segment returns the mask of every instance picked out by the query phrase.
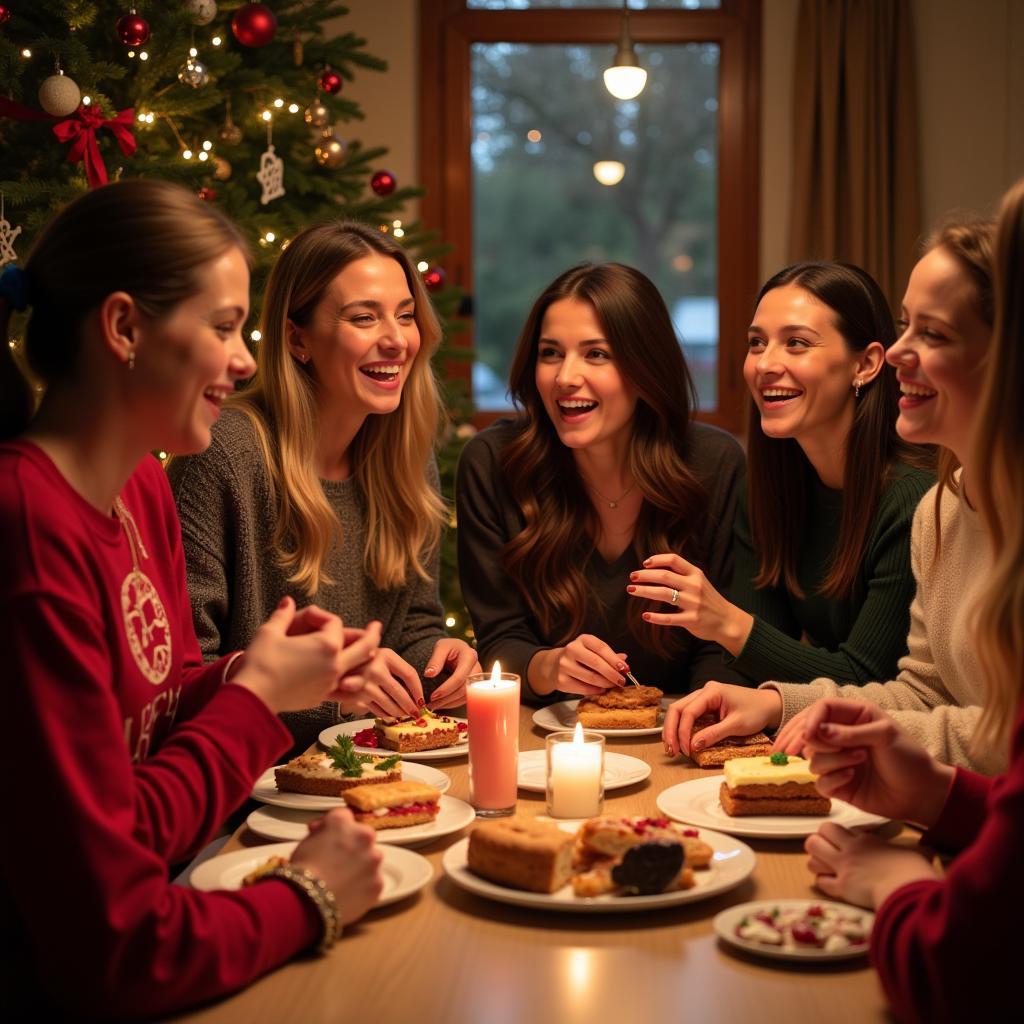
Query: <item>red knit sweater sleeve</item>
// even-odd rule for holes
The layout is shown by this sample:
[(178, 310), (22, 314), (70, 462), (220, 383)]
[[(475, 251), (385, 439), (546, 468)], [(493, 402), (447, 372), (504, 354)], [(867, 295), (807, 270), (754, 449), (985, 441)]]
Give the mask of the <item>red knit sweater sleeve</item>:
[(1024, 909), (1024, 713), (1017, 723), (1009, 772), (993, 781), (960, 770), (939, 824), (924, 839), (950, 847), (958, 834), (967, 840), (942, 881), (918, 881), (897, 890), (878, 908), (870, 955), (897, 1018), (902, 1021), (938, 1022), (980, 1019), (988, 1013), (1002, 1013), (1017, 1002), (1018, 979), (1009, 964), (1020, 946), (1020, 930)]
[(15, 685), (8, 687), (2, 739), (11, 764), (21, 766), (21, 784), (10, 787), (10, 820), (16, 823), (17, 841), (2, 844), (3, 880), (47, 992), (79, 1012), (106, 1018), (148, 1016), (180, 1009), (233, 991), (312, 944), (320, 931), (314, 908), (286, 884), (271, 882), (238, 892), (202, 893), (169, 884), (163, 852), (189, 846), (236, 804), (260, 769), (288, 744), (287, 733), (259, 700), (238, 686), (222, 687), (198, 715), (173, 730), (158, 751), (142, 764), (133, 766), (125, 750), (123, 717), (110, 683), (111, 668), (102, 630), (89, 610), (38, 595), (5, 601), (0, 623), (0, 647), (20, 671)]

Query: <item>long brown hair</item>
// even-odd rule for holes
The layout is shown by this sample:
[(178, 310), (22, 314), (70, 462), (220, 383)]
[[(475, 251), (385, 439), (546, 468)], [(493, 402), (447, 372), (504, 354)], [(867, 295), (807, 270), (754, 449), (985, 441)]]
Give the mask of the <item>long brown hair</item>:
[[(562, 643), (579, 633), (588, 614), (601, 615), (582, 569), (594, 552), (599, 533), (599, 518), (588, 497), (570, 450), (562, 444), (537, 391), (535, 376), (539, 336), (546, 311), (556, 301), (570, 297), (591, 304), (623, 378), (638, 394), (629, 449), (629, 470), (643, 498), (631, 545), (639, 560), (653, 551), (688, 551), (707, 508), (707, 491), (685, 463), (691, 413), (696, 403), (695, 388), (665, 304), (654, 284), (638, 270), (619, 264), (579, 265), (560, 275), (536, 301), (520, 334), (510, 373), (510, 390), (518, 411), (515, 437), (502, 453), (501, 464), (507, 485), (525, 520), (524, 530), (503, 548), (503, 565), (529, 604), (546, 636)], [(673, 634), (643, 621), (644, 602), (630, 602), (628, 623), (631, 633), (665, 658), (681, 643)]]
[(1024, 474), (1020, 457), (1024, 446), (1024, 410), (1019, 387), (1024, 377), (1024, 253), (1024, 179), (1020, 180), (1006, 193), (999, 216), (993, 268), (995, 300), (994, 333), (989, 351), (980, 411), (974, 432), (970, 492), (987, 531), (993, 552), (993, 564), (974, 612), (974, 641), (988, 692), (977, 735), (978, 741), (1005, 744), (1019, 710), (1024, 688)]
[[(167, 316), (180, 302), (203, 289), (202, 267), (234, 247), (248, 256), (248, 248), (238, 229), (220, 212), (180, 186), (156, 180), (131, 179), (109, 184), (81, 195), (62, 209), (39, 233), (22, 270), (31, 307), (24, 338), (24, 357), (30, 372), (45, 384), (73, 377), (78, 363), (82, 322), (111, 292), (128, 292), (144, 315), (157, 320)], [(35, 409), (34, 394), (7, 341), (11, 304), (0, 298), (0, 440), (16, 436), (26, 429)]]
[[(929, 455), (901, 440), (896, 432), (899, 391), (894, 368), (885, 364), (875, 378), (863, 385), (847, 439), (840, 527), (828, 571), (818, 591), (826, 598), (841, 599), (850, 596), (860, 570), (879, 499), (896, 461), (910, 461), (928, 465)], [(748, 500), (752, 539), (760, 561), (754, 584), (759, 587), (784, 585), (791, 594), (803, 596), (795, 571), (809, 509), (810, 491), (815, 471), (794, 438), (769, 438), (762, 431), (757, 407), (751, 400), (748, 437)], [(887, 348), (895, 339), (895, 324), (886, 300), (875, 280), (859, 267), (836, 262), (802, 262), (786, 267), (767, 281), (757, 296), (755, 308), (769, 291), (792, 284), (808, 292), (832, 311), (837, 328), (851, 352), (863, 352), (875, 340)]]
[(388, 415), (368, 416), (351, 444), (353, 475), (367, 503), (367, 527), (364, 563), (366, 573), (380, 590), (402, 587), (411, 573), (427, 579), (426, 559), (438, 543), (446, 515), (442, 500), (427, 480), (427, 468), (441, 424), (442, 410), (431, 362), (442, 332), (425, 288), (401, 246), (371, 226), (337, 220), (308, 228), (296, 235), (272, 268), (264, 298), (256, 374), (252, 386), (228, 401), (249, 416), (261, 443), (278, 509), (272, 541), (274, 556), (293, 582), (312, 596), (321, 585), (335, 582), (324, 571), (325, 558), (342, 541), (342, 524), (325, 496), (314, 461), (318, 427), (317, 384), (310, 370), (291, 355), (287, 342), (289, 322), (306, 327), (330, 282), (351, 262), (377, 253), (400, 264), (414, 300), (421, 345), (409, 372), (398, 409)]
[[(993, 249), (995, 234), (995, 222), (986, 219), (954, 217), (944, 223), (925, 240), (922, 256), (940, 247), (954, 257), (971, 282), (975, 310), (987, 325), (994, 323), (995, 305), (992, 276)], [(943, 490), (947, 488), (956, 495), (959, 491), (956, 473), (961, 464), (955, 454), (947, 448), (940, 446), (938, 458), (938, 486), (935, 504), (935, 530), (936, 542), (934, 557), (938, 557), (941, 547), (941, 499)]]

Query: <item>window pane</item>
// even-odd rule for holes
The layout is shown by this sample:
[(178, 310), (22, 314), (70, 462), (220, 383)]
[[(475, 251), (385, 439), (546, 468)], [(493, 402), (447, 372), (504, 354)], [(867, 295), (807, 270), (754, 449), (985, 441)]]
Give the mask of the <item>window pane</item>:
[[(474, 394), (479, 409), (505, 409), (508, 368), (519, 329), (539, 292), (560, 272), (581, 261), (619, 261), (639, 268), (656, 283), (670, 308), (698, 386), (702, 409), (717, 405), (718, 323), (717, 282), (717, 150), (719, 46), (712, 44), (638, 45), (641, 63), (649, 72), (647, 86), (635, 101), (615, 101), (605, 89), (601, 75), (610, 58), (610, 46), (477, 43), (471, 53), (475, 345)], [(617, 161), (625, 171), (617, 184), (602, 185), (594, 175), (598, 161)]]
[[(467, 9), (490, 10), (516, 10), (561, 8), (566, 9), (589, 9), (622, 8), (622, 0), (466, 0)], [(721, 0), (629, 0), (629, 10), (672, 10), (720, 9)]]

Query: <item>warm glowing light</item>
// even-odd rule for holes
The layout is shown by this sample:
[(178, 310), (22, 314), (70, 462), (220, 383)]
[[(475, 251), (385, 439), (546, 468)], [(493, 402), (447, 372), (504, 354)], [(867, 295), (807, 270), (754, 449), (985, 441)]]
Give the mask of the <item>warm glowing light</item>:
[(202, 146), (203, 150), (209, 152), (212, 148), (212, 141), (208, 140), (204, 140)]
[(281, 97), (274, 100), (274, 107), (280, 108), (284, 106), (284, 101)]
[(259, 342), (263, 336), (259, 330), (253, 330), (250, 335), (250, 339), (255, 342)]
[(291, 103), (288, 108), (289, 112), (293, 114), (297, 113), (300, 110), (299, 105), (295, 103)]
[(26, 48), (21, 50), (21, 57), (28, 59), (32, 57), (32, 53), (30, 49)]
[(625, 172), (625, 167), (623, 163), (616, 161), (605, 160), (596, 162), (593, 166), (593, 173), (598, 182), (606, 186), (613, 186), (619, 183), (623, 179)]
[(83, 96), (81, 101), (83, 105), (87, 106), (91, 104), (91, 97), (87, 95)]
[(393, 233), (394, 237), (399, 238), (403, 238), (405, 233), (403, 228), (398, 227), (393, 229)]
[(212, 46), (220, 46), (222, 43), (222, 39), (219, 35), (215, 35), (211, 40)]
[(269, 110), (265, 110), (261, 114), (262, 121), (269, 122), (272, 120), (272, 112)]
[(693, 268), (694, 264), (693, 258), (686, 254), (678, 254), (672, 259), (671, 264), (674, 270), (683, 273), (689, 272)]
[(446, 627), (451, 628), (455, 627), (457, 619), (452, 615), (448, 615), (445, 620)]
[(426, 261), (419, 261), (417, 264), (417, 270), (422, 273), (426, 272), (429, 268), (429, 263)]
[(535, 143), (540, 142), (542, 138), (542, 133), (538, 130), (534, 129), (527, 132), (527, 139), (531, 142)]
[(500, 661), (495, 660), (490, 677), (490, 683), (495, 684), (501, 681), (501, 672)]
[(205, 151), (201, 151), (198, 155), (198, 159), (201, 161), (207, 161), (209, 158), (209, 153)]
[(149, 55), (147, 51), (141, 51), (139, 54), (139, 59), (142, 61), (146, 61), (149, 59)]
[(185, 160), (189, 160), (193, 157), (193, 152), (189, 149), (186, 148), (183, 152), (182, 155)]
[(198, 51), (195, 47), (191, 47), (189, 51), (189, 56), (195, 59), (198, 55)]
[(264, 236), (267, 242), (271, 242), (275, 241), (276, 235), (273, 231), (267, 231)]
[(401, 227), (403, 221), (399, 220), (394, 220), (393, 223), (393, 227), (397, 228)]
[(615, 66), (605, 70), (603, 76), (606, 89), (616, 98), (622, 100), (634, 99), (643, 91), (647, 78), (647, 72), (642, 68), (634, 66)]
[(134, 50), (129, 50), (126, 55), (130, 58), (135, 58), (136, 54)]

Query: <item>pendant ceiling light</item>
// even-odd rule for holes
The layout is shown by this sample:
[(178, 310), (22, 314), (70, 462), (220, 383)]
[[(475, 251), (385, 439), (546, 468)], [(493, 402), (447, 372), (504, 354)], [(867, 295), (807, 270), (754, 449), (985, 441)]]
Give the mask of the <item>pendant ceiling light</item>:
[(645, 87), (648, 73), (640, 66), (629, 31), (629, 17), (628, 0), (624, 0), (620, 36), (613, 65), (604, 71), (603, 78), (607, 89), (616, 99), (629, 100), (639, 95)]

